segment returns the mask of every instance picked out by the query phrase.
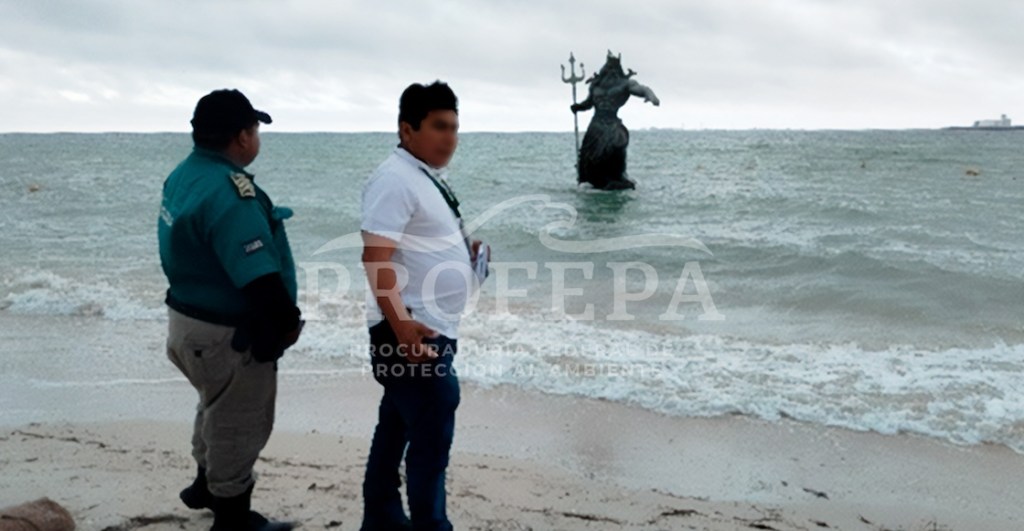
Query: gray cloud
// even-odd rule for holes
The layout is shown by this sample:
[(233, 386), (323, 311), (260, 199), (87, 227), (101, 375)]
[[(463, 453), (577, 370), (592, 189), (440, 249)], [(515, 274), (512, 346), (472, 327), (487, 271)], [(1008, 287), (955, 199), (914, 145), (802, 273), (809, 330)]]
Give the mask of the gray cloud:
[(392, 130), (398, 93), (411, 81), (448, 80), (460, 94), (465, 130), (569, 130), (569, 87), (559, 81), (559, 67), (573, 50), (591, 73), (601, 66), (607, 48), (617, 52), (663, 100), (660, 109), (634, 101), (621, 112), (630, 127), (789, 127), (793, 128), (938, 127), (1006, 113), (1024, 118), (1024, 80), (1014, 56), (1024, 45), (1024, 8), (1010, 1), (924, 1), (840, 3), (822, 0), (724, 0), (717, 2), (651, 0), (626, 6), (620, 2), (454, 1), (431, 2), (307, 1), (133, 2), (118, 0), (0, 2), (0, 100), (5, 103), (0, 130), (187, 130), (187, 117), (197, 97), (214, 88), (234, 85), (275, 115), (275, 130)]

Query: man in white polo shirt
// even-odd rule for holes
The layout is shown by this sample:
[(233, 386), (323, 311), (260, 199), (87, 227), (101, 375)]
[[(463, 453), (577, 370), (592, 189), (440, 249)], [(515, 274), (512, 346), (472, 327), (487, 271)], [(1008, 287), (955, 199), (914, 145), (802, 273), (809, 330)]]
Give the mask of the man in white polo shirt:
[[(460, 400), (458, 379), (452, 369), (452, 359), (457, 350), (458, 323), (474, 285), (473, 263), (481, 245), (479, 241), (469, 242), (462, 230), (458, 200), (447, 184), (444, 170), (456, 150), (458, 125), (457, 97), (445, 83), (435, 82), (429, 85), (413, 84), (400, 97), (399, 146), (372, 174), (363, 189), (361, 226), (364, 243), (363, 261), (370, 285), (367, 302), (373, 376), (384, 388), (364, 479), (364, 531), (400, 529), (452, 530), (446, 514), (445, 477), (454, 430), (456, 409)], [(407, 491), (411, 519), (406, 516), (401, 499), (399, 467), (404, 453), (406, 461)]]

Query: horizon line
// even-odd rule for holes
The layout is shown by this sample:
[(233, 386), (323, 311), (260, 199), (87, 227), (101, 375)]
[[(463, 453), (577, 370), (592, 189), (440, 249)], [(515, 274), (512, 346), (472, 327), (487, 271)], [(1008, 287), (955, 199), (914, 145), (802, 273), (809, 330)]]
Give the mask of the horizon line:
[[(971, 129), (971, 127), (942, 126), (938, 127), (881, 127), (859, 128), (828, 127), (814, 128), (784, 127), (711, 128), (655, 127), (639, 127), (630, 129), (631, 132), (656, 132), (661, 131), (684, 132), (739, 132), (762, 131), (821, 132), (835, 131), (850, 132), (893, 131), (933, 131), (963, 129)], [(165, 130), (143, 131), (121, 130), (86, 131), (64, 130), (42, 131), (0, 131), (0, 135), (44, 135), (67, 134), (95, 135), (110, 134), (135, 134), (140, 135), (175, 134), (190, 135), (192, 131), (173, 131)], [(287, 130), (283, 131), (261, 130), (260, 135), (293, 134), (397, 134), (397, 130), (371, 130), (355, 131), (333, 130)], [(573, 134), (574, 130), (469, 130), (459, 132), (460, 135), (471, 134)]]

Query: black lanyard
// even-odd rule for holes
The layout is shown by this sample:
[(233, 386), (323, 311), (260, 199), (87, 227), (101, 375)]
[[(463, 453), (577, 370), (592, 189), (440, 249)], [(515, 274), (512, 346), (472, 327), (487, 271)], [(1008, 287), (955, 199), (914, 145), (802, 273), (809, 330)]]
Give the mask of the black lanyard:
[(425, 169), (421, 167), (421, 171), (427, 176), (439, 191), (447, 204), (457, 218), (460, 230), (462, 233), (464, 242), (471, 258), (473, 254), (469, 237), (465, 233), (463, 229), (463, 222), (459, 207), (460, 204), (451, 188), (445, 183), (439, 181)]
[(462, 217), (459, 208), (460, 203), (455, 196), (453, 191), (447, 185), (440, 182), (424, 168), (420, 168), (423, 173), (428, 176), (432, 182), (442, 195), (445, 201), (457, 218), (461, 221)]

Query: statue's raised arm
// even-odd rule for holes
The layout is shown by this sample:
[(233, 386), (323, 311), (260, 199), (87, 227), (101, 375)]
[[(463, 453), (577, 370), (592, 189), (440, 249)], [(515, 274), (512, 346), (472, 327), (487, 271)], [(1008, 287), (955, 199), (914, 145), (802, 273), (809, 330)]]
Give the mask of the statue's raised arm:
[(643, 97), (645, 102), (649, 102), (656, 106), (660, 106), (660, 101), (653, 91), (653, 90), (646, 86), (641, 84), (634, 80), (630, 79), (629, 82), (629, 90), (631, 95)]
[(609, 50), (606, 62), (599, 72), (593, 75), (587, 82), (590, 86), (587, 99), (572, 106), (571, 111), (577, 112), (593, 108), (595, 112), (586, 132), (580, 149), (578, 165), (578, 182), (591, 184), (596, 188), (610, 190), (635, 188), (635, 183), (629, 179), (626, 170), (626, 151), (630, 135), (616, 113), (629, 99), (631, 95), (642, 97), (656, 106), (660, 105), (660, 101), (651, 89), (630, 78), (637, 73), (629, 69), (628, 75), (622, 68), (620, 56), (612, 55)]

